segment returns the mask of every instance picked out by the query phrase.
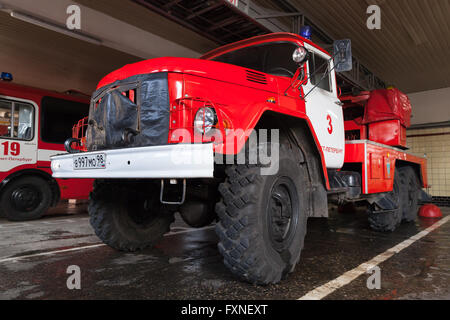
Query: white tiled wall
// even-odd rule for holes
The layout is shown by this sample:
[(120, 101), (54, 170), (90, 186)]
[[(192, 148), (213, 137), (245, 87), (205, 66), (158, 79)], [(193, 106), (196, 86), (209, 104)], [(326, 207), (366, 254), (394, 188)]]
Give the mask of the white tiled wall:
[(423, 129), (410, 130), (406, 131), (408, 136), (414, 135), (443, 134), (441, 135), (418, 137), (407, 137), (407, 144), (410, 149), (410, 152), (419, 156), (426, 154), (428, 161), (428, 176), (429, 184), (432, 186), (429, 191), (432, 196), (441, 196), (450, 197), (450, 127), (445, 128)]

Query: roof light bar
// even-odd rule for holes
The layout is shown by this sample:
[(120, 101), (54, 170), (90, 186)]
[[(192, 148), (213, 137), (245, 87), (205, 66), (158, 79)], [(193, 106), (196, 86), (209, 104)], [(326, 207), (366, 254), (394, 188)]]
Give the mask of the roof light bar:
[(9, 82), (13, 81), (13, 75), (11, 73), (7, 72), (1, 72), (0, 77), (1, 80)]

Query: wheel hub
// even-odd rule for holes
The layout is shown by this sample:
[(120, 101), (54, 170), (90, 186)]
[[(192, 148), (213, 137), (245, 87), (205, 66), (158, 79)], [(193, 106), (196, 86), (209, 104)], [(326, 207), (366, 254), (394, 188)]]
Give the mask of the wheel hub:
[(294, 213), (297, 211), (293, 199), (295, 187), (291, 180), (286, 178), (284, 178), (277, 181), (272, 188), (270, 195), (267, 209), (269, 234), (273, 247), (278, 251), (282, 251), (286, 248), (295, 232), (296, 226), (298, 219), (297, 215)]
[[(138, 226), (146, 226), (153, 223), (157, 217), (161, 205), (157, 197), (146, 198), (146, 193), (133, 188), (127, 193), (126, 192), (126, 197), (123, 201), (127, 202), (127, 210), (126, 214), (128, 215), (132, 222)], [(148, 191), (148, 194), (160, 194), (149, 191)]]
[(13, 191), (11, 195), (11, 202), (13, 206), (17, 209), (21, 211), (30, 212), (36, 209), (39, 205), (42, 199), (41, 192), (37, 189), (31, 186), (22, 186)]

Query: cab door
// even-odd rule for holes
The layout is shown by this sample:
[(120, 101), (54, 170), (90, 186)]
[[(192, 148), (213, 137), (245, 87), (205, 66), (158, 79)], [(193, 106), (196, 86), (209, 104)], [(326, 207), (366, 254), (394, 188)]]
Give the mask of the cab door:
[(304, 86), (306, 113), (310, 120), (322, 148), (325, 159), (326, 167), (332, 169), (338, 169), (342, 167), (344, 163), (345, 139), (343, 112), (337, 92), (337, 84), (334, 70), (321, 80), (322, 77), (327, 70), (332, 70), (334, 65), (332, 59), (327, 55), (309, 44), (305, 43), (305, 47), (311, 54), (308, 64), (308, 83)]
[(37, 127), (35, 122), (37, 111), (37, 105), (31, 101), (5, 96), (0, 96), (0, 172), (7, 172), (17, 167), (27, 165), (34, 165), (37, 161), (37, 143), (38, 139), (37, 132)]

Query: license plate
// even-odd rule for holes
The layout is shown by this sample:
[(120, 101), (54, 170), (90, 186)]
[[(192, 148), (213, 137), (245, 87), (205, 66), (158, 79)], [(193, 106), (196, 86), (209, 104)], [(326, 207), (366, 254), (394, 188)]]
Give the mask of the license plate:
[(91, 155), (82, 155), (74, 156), (73, 159), (73, 166), (74, 170), (98, 169), (105, 169), (106, 167), (106, 154), (95, 154)]

